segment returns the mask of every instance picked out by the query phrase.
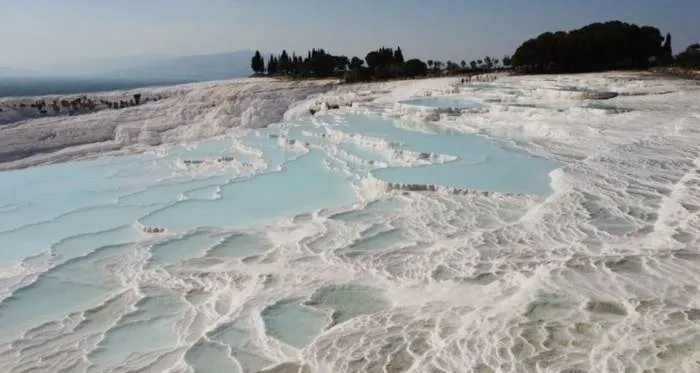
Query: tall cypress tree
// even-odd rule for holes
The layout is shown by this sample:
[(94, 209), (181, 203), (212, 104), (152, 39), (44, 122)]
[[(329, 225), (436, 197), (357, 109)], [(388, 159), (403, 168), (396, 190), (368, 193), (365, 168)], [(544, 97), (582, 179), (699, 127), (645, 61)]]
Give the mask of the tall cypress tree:
[(286, 74), (289, 72), (290, 68), (290, 60), (286, 50), (283, 50), (281, 55), (280, 55), (278, 67), (279, 72)]
[(259, 51), (256, 50), (256, 51), (251, 61), (251, 66), (252, 70), (256, 73), (260, 73), (264, 72), (264, 61)]
[(668, 61), (672, 60), (673, 55), (672, 50), (672, 38), (670, 33), (667, 33), (664, 43), (662, 47), (663, 58)]
[(394, 53), (394, 63), (400, 64), (404, 63), (404, 58), (400, 47), (397, 47), (396, 51)]
[(294, 75), (298, 74), (299, 70), (299, 66), (298, 59), (294, 51), (292, 54), (290, 65), (290, 70)]
[(270, 55), (268, 63), (267, 68), (268, 75), (274, 75), (276, 74), (278, 69), (278, 65), (277, 60), (274, 55)]

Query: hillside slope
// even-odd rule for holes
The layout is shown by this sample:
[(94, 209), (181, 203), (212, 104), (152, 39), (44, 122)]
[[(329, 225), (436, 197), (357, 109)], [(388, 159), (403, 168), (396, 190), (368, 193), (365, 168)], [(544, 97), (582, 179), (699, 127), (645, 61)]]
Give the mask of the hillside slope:
[[(145, 104), (119, 109), (104, 109), (80, 115), (56, 115), (50, 110), (44, 117), (35, 118), (37, 110), (29, 107), (12, 109), (9, 100), (0, 101), (0, 107), (4, 107), (0, 117), (0, 132), (0, 169), (17, 168), (49, 162), (55, 162), (87, 157), (98, 153), (135, 151), (159, 144), (205, 138), (224, 134), (229, 128), (240, 127), (257, 128), (282, 120), (285, 113), (293, 104), (313, 95), (331, 89), (334, 85), (333, 81), (285, 82), (269, 79), (241, 79), (233, 80), (103, 93), (89, 95), (93, 101), (127, 99), (140, 92), (144, 98), (158, 98)], [(43, 97), (32, 100), (53, 101), (55, 97)]]

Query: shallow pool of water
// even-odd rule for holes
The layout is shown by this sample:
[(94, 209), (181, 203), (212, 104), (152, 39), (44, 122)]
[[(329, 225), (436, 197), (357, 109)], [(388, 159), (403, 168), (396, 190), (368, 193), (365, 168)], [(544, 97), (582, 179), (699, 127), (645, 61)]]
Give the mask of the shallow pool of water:
[[(287, 279), (275, 277), (300, 267), (300, 276), (334, 278), (333, 262), (375, 255), (380, 262), (384, 251), (414, 247), (416, 239), (404, 229), (377, 219), (378, 215), (393, 215), (406, 206), (401, 194), (387, 195), (385, 186), (371, 176), (387, 182), (533, 194), (548, 194), (549, 174), (555, 163), (503, 148), (485, 137), (471, 134), (418, 131), (409, 124), (378, 116), (342, 113), (253, 130), (235, 139), (220, 139), (163, 148), (144, 154), (0, 173), (0, 280), (9, 285), (0, 300), (0, 342), (12, 341), (33, 328), (54, 329), (68, 315), (86, 324), (74, 334), (47, 331), (46, 351), (61, 343), (68, 347), (86, 343), (88, 361), (101, 369), (126, 364), (145, 364), (148, 355), (170, 350), (154, 367), (185, 361), (198, 371), (256, 371), (273, 362), (256, 354), (255, 342), (277, 340), (287, 348), (303, 349), (331, 329), (388, 309), (392, 304), (381, 289), (345, 281), (352, 278), (318, 281), (303, 288), (283, 289), (272, 298), (277, 302), (238, 307), (262, 292), (281, 287)], [(469, 107), (472, 103), (436, 97), (412, 103), (446, 107)], [(274, 264), (289, 255), (298, 257), (284, 266)], [(35, 282), (30, 272), (35, 262), (40, 268)], [(238, 316), (243, 311), (256, 314), (251, 320)], [(351, 208), (366, 202), (360, 210)]]
[(528, 155), (518, 151), (502, 148), (486, 137), (474, 134), (452, 133), (428, 133), (408, 130), (397, 126), (398, 122), (389, 118), (355, 115), (348, 115), (346, 119), (344, 131), (372, 137), (390, 139), (400, 144), (399, 148), (415, 152), (456, 157), (455, 161), (438, 164), (432, 164), (414, 167), (393, 167), (375, 170), (373, 175), (388, 182), (407, 184), (430, 184), (448, 187), (509, 193), (523, 193), (545, 195), (551, 192), (549, 173), (559, 165), (549, 160)]

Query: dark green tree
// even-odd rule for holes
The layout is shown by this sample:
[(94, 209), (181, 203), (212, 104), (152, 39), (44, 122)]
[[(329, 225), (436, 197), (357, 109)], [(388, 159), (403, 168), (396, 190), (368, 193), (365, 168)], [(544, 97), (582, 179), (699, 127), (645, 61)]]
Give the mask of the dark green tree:
[(460, 65), (462, 69), (465, 69), (467, 65), (466, 61), (465, 60), (461, 60)]
[(278, 71), (278, 62), (274, 55), (270, 55), (267, 66), (267, 71), (268, 75), (276, 75)]
[(679, 54), (676, 59), (677, 64), (683, 67), (690, 68), (700, 68), (700, 44), (694, 43), (687, 47), (685, 51)]
[(283, 50), (279, 58), (278, 65), (277, 67), (280, 73), (284, 74), (288, 74), (290, 73), (291, 65), (291, 61), (286, 51), (287, 50)]
[(354, 58), (353, 56), (350, 62), (350, 69), (356, 69), (360, 68), (364, 65), (364, 61), (358, 57), (355, 56)]
[(299, 73), (298, 64), (298, 60), (296, 55), (295, 52), (292, 52), (292, 55), (290, 59), (290, 64), (289, 71), (290, 69), (290, 74), (295, 75), (296, 75)]
[(494, 64), (492, 58), (488, 56), (486, 56), (483, 61), (487, 69), (492, 69)]
[(343, 71), (348, 70), (347, 69), (350, 64), (348, 57), (344, 56), (333, 56), (333, 57), (335, 64), (335, 68), (340, 71)]
[(658, 29), (650, 26), (639, 26), (618, 21), (612, 21), (603, 23), (596, 23), (571, 31), (546, 32), (535, 38), (527, 40), (517, 49), (510, 62), (514, 68), (524, 72), (549, 73), (565, 73), (598, 71), (625, 68), (647, 68), (654, 61), (658, 61), (663, 58), (663, 52), (662, 43), (664, 39)]
[(403, 64), (404, 62), (404, 58), (400, 47), (396, 47), (398, 48), (394, 51), (393, 62), (399, 64)]
[(260, 73), (264, 72), (264, 61), (259, 51), (256, 50), (256, 51), (251, 61), (251, 66), (252, 70), (256, 73)]
[(662, 54), (663, 52), (662, 60), (667, 63), (671, 62), (673, 60), (672, 43), (672, 38), (670, 33), (667, 33), (664, 43), (662, 47)]
[(511, 59), (509, 55), (504, 55), (504, 57), (502, 59), (502, 64), (507, 67), (511, 65)]
[(374, 69), (378, 66), (380, 65), (381, 59), (379, 52), (375, 51), (371, 51), (373, 52), (370, 52), (366, 55), (365, 60), (367, 64), (370, 69)]
[(427, 74), (428, 67), (424, 62), (417, 59), (410, 59), (404, 63), (404, 69), (405, 75), (413, 77), (424, 76)]
[(472, 61), (471, 60), (469, 64), (471, 68), (471, 69), (475, 70), (477, 67), (477, 61), (473, 60)]

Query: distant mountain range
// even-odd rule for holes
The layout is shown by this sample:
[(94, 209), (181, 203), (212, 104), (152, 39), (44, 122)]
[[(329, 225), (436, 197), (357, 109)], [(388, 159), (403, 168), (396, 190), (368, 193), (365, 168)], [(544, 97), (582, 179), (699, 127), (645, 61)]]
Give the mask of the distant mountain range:
[(38, 75), (38, 73), (33, 71), (18, 69), (6, 67), (1, 67), (0, 65), (0, 78), (17, 77), (23, 77), (34, 76)]
[(97, 75), (106, 78), (116, 78), (134, 80), (145, 80), (150, 79), (180, 81), (194, 81), (217, 80), (249, 76), (252, 72), (250, 62), (253, 51), (238, 51), (236, 52), (189, 56), (166, 59), (101, 73)]
[(250, 61), (253, 51), (237, 51), (225, 53), (197, 55), (178, 57), (169, 57), (161, 55), (147, 55), (109, 59), (94, 59), (52, 66), (41, 71), (29, 71), (18, 69), (0, 67), (0, 77), (8, 78), (47, 77), (120, 80), (139, 81), (171, 81), (176, 82), (217, 80), (243, 77), (251, 75)]

